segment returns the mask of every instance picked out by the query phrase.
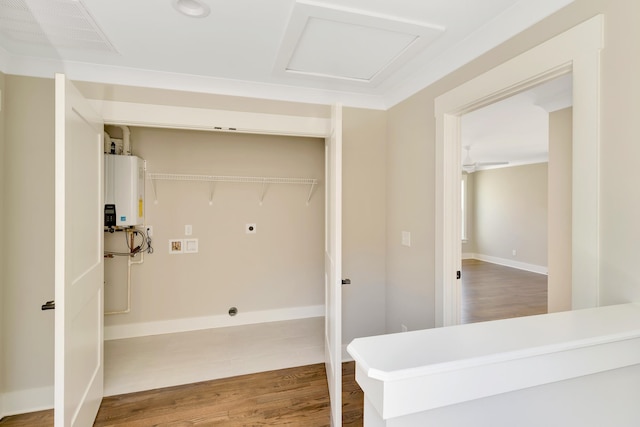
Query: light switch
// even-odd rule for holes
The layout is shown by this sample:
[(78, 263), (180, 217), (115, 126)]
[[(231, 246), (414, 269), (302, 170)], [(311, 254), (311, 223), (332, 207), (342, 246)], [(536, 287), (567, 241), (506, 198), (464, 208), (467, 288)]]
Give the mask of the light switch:
[(405, 246), (410, 247), (411, 245), (411, 233), (407, 231), (402, 231), (401, 242), (402, 245)]
[(192, 225), (185, 225), (185, 235), (188, 236), (192, 235)]

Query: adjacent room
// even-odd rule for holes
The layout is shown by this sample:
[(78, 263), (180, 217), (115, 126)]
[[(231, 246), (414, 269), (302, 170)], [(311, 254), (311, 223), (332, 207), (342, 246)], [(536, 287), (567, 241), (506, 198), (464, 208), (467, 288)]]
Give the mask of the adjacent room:
[[(549, 305), (555, 311), (570, 309), (570, 300), (571, 218), (571, 136), (572, 76), (569, 74), (467, 114), (462, 119), (463, 172), (461, 189), (462, 197), (462, 323), (548, 313)], [(554, 289), (549, 300), (548, 295), (548, 281)], [(554, 273), (549, 277), (549, 263)]]

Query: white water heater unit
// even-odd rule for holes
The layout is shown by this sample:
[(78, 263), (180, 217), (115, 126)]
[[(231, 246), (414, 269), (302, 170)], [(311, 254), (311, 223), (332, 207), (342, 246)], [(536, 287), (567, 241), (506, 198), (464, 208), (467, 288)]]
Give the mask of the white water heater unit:
[[(137, 156), (104, 154), (104, 169), (105, 173), (104, 182), (105, 225), (124, 227), (143, 225), (144, 211), (144, 184), (145, 172), (144, 161)], [(107, 217), (111, 218), (115, 217), (115, 221), (107, 221)], [(115, 212), (111, 211), (115, 208)]]

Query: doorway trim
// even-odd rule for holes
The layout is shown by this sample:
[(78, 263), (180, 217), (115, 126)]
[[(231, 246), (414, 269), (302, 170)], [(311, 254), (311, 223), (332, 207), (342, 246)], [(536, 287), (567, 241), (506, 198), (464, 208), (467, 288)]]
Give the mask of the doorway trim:
[(599, 157), (600, 135), (600, 52), (604, 46), (603, 33), (604, 15), (598, 15), (436, 98), (435, 102), (436, 124), (436, 168), (435, 325), (446, 326), (460, 323), (461, 284), (455, 273), (461, 269), (461, 254), (459, 181), (462, 172), (460, 162), (461, 155), (460, 124), (462, 115), (508, 97), (565, 74), (573, 73), (573, 156), (572, 221), (573, 227), (572, 250), (573, 261), (572, 304), (573, 309), (599, 306)]

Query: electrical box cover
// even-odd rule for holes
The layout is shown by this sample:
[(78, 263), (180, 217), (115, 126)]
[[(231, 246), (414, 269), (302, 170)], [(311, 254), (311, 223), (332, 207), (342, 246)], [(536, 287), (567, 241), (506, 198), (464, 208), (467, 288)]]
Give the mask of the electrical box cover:
[(143, 224), (144, 210), (144, 161), (136, 156), (104, 154), (104, 169), (105, 173), (104, 188), (104, 205), (115, 205), (116, 226), (121, 227), (127, 227)]

